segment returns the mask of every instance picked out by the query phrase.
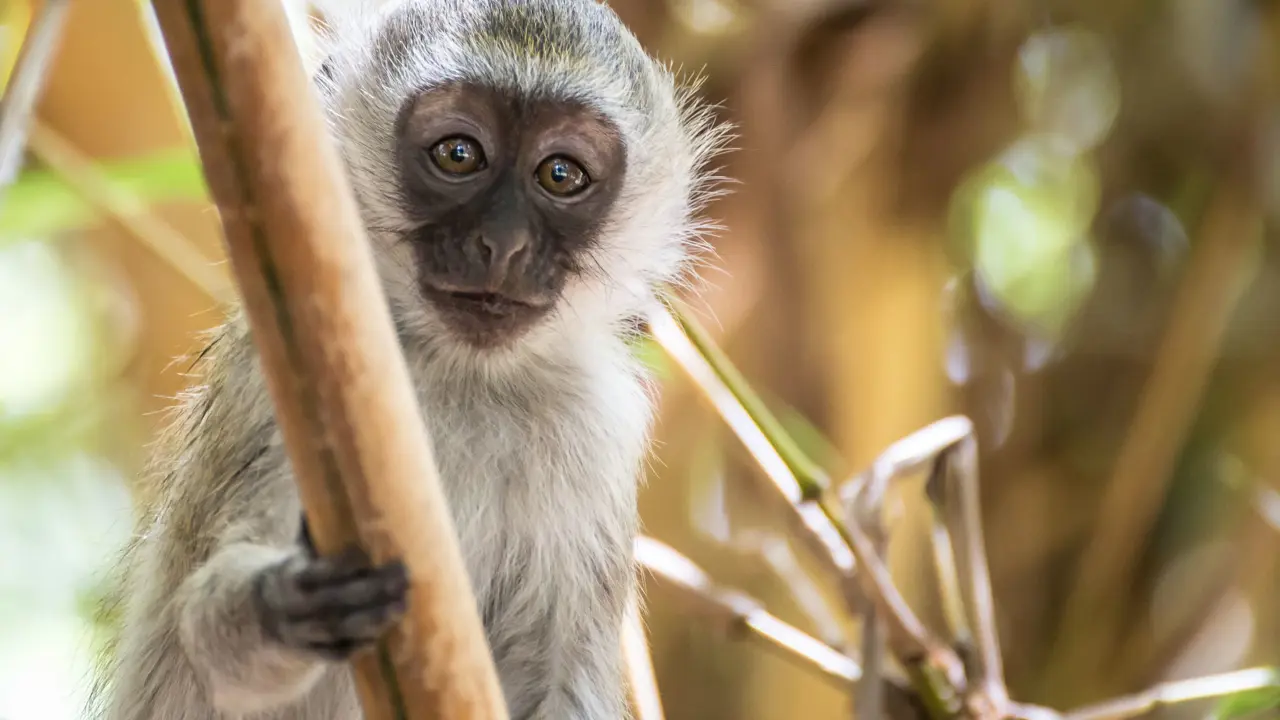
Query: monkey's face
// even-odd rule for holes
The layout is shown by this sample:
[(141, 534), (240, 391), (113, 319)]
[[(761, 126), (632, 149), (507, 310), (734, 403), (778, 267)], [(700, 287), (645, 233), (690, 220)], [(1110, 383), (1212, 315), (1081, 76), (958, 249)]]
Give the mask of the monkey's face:
[(606, 5), (586, 0), (397, 0), (383, 12), (355, 12), (337, 26), (316, 79), (361, 210), (401, 336), (448, 359), (450, 367), (476, 367), (487, 373), (526, 370), (528, 360), (555, 361), (573, 355), (620, 351), (616, 344), (601, 344), (602, 336), (627, 334), (667, 285), (686, 281), (706, 227), (695, 212), (713, 192), (704, 168), (724, 137), (711, 114), (644, 49)]
[(591, 271), (603, 223), (617, 200), (626, 170), (625, 147), (618, 131), (608, 120), (583, 106), (552, 99), (519, 100), (479, 85), (453, 84), (423, 92), (407, 103), (396, 130), (402, 209), (411, 227), (402, 238), (411, 249), (418, 290), (452, 332), (474, 346), (487, 347), (511, 343), (556, 308), (569, 280)]

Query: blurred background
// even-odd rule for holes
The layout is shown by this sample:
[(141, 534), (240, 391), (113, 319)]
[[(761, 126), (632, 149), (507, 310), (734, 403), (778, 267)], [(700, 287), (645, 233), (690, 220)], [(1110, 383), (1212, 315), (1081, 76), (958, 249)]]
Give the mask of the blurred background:
[[(967, 414), (978, 428), (985, 533), (1009, 684), (1017, 699), (1066, 709), (1160, 681), (1280, 661), (1280, 213), (1280, 3), (1262, 0), (961, 0), (611, 0), (652, 52), (708, 79), (701, 91), (740, 132), (722, 172), (740, 182), (709, 210), (724, 226), (694, 310), (803, 446), (836, 479), (863, 468), (893, 440), (948, 414)], [(139, 0), (73, 2), (30, 129), (22, 169), (0, 193), (0, 720), (78, 718), (104, 628), (93, 612), (115, 552), (132, 531), (130, 490), (164, 410), (183, 387), (198, 333), (220, 321), (219, 304), (234, 298), (211, 205), (148, 4)], [(857, 637), (834, 593), (759, 491), (758, 469), (698, 392), (654, 353), (665, 387), (654, 462), (641, 504), (646, 532), (687, 554), (723, 583), (748, 591), (786, 621), (835, 644)], [(848, 692), (691, 618), (663, 584), (647, 581), (649, 642), (667, 717), (676, 720), (850, 718)], [(891, 569), (908, 600), (931, 624), (941, 625), (920, 488), (909, 484), (892, 496)], [(0, 81), (8, 81), (39, 0), (0, 0)], [(308, 2), (289, 2), (304, 51), (309, 44)], [(1203, 708), (1164, 712), (1164, 717), (1204, 717)]]

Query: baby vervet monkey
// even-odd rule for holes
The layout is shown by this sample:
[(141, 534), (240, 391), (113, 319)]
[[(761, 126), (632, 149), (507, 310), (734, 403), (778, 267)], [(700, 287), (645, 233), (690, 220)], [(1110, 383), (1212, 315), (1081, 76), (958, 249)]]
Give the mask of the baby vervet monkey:
[[(627, 717), (619, 624), (636, 591), (631, 547), (637, 528), (636, 496), (651, 422), (651, 398), (644, 369), (627, 344), (636, 318), (652, 307), (662, 287), (682, 279), (704, 226), (695, 216), (714, 189), (704, 167), (725, 136), (722, 127), (664, 67), (651, 59), (610, 9), (592, 0), (410, 0), (337, 19), (316, 84), (358, 201), (420, 401), (496, 666), (513, 720), (614, 720)], [(354, 719), (362, 717), (346, 658), (375, 640), (404, 611), (407, 585), (402, 563), (373, 567), (357, 553), (321, 558), (312, 549), (272, 407), (245, 323), (238, 315), (220, 330), (203, 359), (206, 383), (186, 397), (156, 456), (154, 497), (125, 556), (122, 631), (113, 648), (109, 679), (99, 695), (107, 720)]]

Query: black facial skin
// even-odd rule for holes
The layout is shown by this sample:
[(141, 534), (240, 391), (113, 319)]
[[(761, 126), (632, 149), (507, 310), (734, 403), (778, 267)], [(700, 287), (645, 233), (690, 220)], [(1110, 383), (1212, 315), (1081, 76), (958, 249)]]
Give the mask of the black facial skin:
[(403, 209), (418, 227), (404, 238), (413, 247), (420, 290), (425, 300), (433, 304), (453, 331), (475, 347), (496, 347), (514, 341), (554, 308), (570, 276), (594, 268), (590, 256), (604, 221), (617, 198), (625, 173), (625, 149), (616, 127), (583, 105), (547, 99), (514, 99), (484, 86), (461, 84), (427, 90), (409, 102), (401, 116), (397, 133)]

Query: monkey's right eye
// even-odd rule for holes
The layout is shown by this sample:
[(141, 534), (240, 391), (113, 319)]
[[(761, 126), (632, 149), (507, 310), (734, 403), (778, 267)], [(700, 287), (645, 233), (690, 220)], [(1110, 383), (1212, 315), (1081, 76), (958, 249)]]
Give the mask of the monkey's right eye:
[(479, 143), (467, 137), (460, 136), (445, 139), (439, 142), (431, 148), (429, 152), (435, 165), (447, 174), (454, 175), (467, 175), (486, 168), (486, 159), (482, 148)]

